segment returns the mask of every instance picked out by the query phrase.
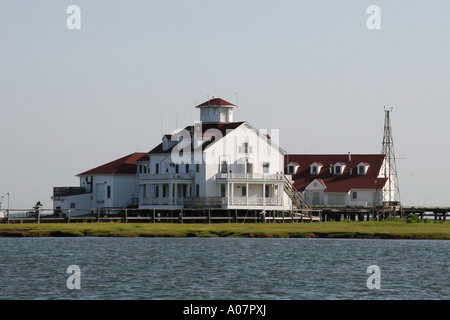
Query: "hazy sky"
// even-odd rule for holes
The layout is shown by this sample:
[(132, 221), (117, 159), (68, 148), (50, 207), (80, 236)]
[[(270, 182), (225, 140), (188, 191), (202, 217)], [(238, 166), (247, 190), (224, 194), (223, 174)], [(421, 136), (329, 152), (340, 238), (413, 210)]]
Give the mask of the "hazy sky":
[[(189, 1), (26, 1), (0, 0), (0, 196), (11, 191), (10, 208), (30, 209), (39, 199), (47, 209), (52, 207), (52, 186), (75, 186), (79, 184), (76, 174), (134, 152), (147, 152), (160, 142), (162, 132), (167, 133), (199, 119), (199, 111), (193, 107), (215, 96), (239, 105), (234, 116), (236, 121), (246, 120), (257, 128), (280, 129), (280, 144), (289, 153), (380, 153), (383, 134), (384, 106), (393, 107), (392, 122), (402, 203), (406, 205), (450, 205), (450, 0), (420, 1), (269, 1), (265, 0)], [(77, 4), (81, 10), (81, 30), (69, 30), (66, 25), (68, 5)], [(366, 25), (369, 5), (378, 5), (381, 10), (381, 29), (369, 30)]]

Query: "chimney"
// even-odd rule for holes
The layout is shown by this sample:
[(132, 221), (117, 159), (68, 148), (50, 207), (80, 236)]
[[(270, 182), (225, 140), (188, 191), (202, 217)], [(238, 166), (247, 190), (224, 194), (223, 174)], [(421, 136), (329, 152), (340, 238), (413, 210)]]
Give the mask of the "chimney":
[(352, 153), (348, 152), (348, 161), (351, 162), (351, 154)]

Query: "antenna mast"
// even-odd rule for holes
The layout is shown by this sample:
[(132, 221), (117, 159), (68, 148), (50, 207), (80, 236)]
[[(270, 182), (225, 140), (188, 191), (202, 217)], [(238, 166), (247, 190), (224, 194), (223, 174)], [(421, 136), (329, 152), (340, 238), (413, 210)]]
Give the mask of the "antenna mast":
[(393, 109), (391, 106), (390, 110), (384, 109), (385, 113), (384, 134), (381, 153), (385, 155), (384, 172), (384, 177), (388, 179), (383, 189), (383, 204), (391, 207), (400, 206), (400, 192), (398, 180), (398, 176), (397, 172), (393, 138), (390, 117), (390, 113)]

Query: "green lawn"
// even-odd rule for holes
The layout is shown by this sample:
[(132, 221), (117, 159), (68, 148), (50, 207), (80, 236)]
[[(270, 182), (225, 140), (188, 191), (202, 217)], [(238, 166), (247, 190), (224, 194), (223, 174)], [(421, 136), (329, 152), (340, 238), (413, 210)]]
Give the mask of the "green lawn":
[(307, 223), (244, 223), (190, 224), (162, 223), (123, 223), (119, 222), (97, 223), (47, 223), (0, 224), (0, 236), (24, 236), (28, 237), (49, 236), (106, 236), (159, 237), (286, 237), (353, 238), (411, 239), (450, 239), (450, 222), (415, 223), (395, 222), (358, 222), (343, 221), (339, 222)]

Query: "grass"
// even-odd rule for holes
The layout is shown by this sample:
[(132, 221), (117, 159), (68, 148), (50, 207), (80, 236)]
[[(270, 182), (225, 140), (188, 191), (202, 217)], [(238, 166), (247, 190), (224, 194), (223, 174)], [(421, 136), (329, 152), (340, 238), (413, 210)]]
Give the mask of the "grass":
[(123, 223), (119, 222), (101, 223), (49, 223), (0, 224), (0, 237), (41, 237), (64, 236), (68, 237), (89, 236), (99, 237), (103, 236), (116, 237), (266, 237), (289, 238), (358, 238), (381, 239), (450, 239), (450, 222), (436, 223), (410, 223), (394, 221), (379, 222), (373, 221), (366, 222), (343, 221), (339, 222), (307, 223), (276, 223), (258, 224), (246, 223), (188, 224), (164, 223)]

